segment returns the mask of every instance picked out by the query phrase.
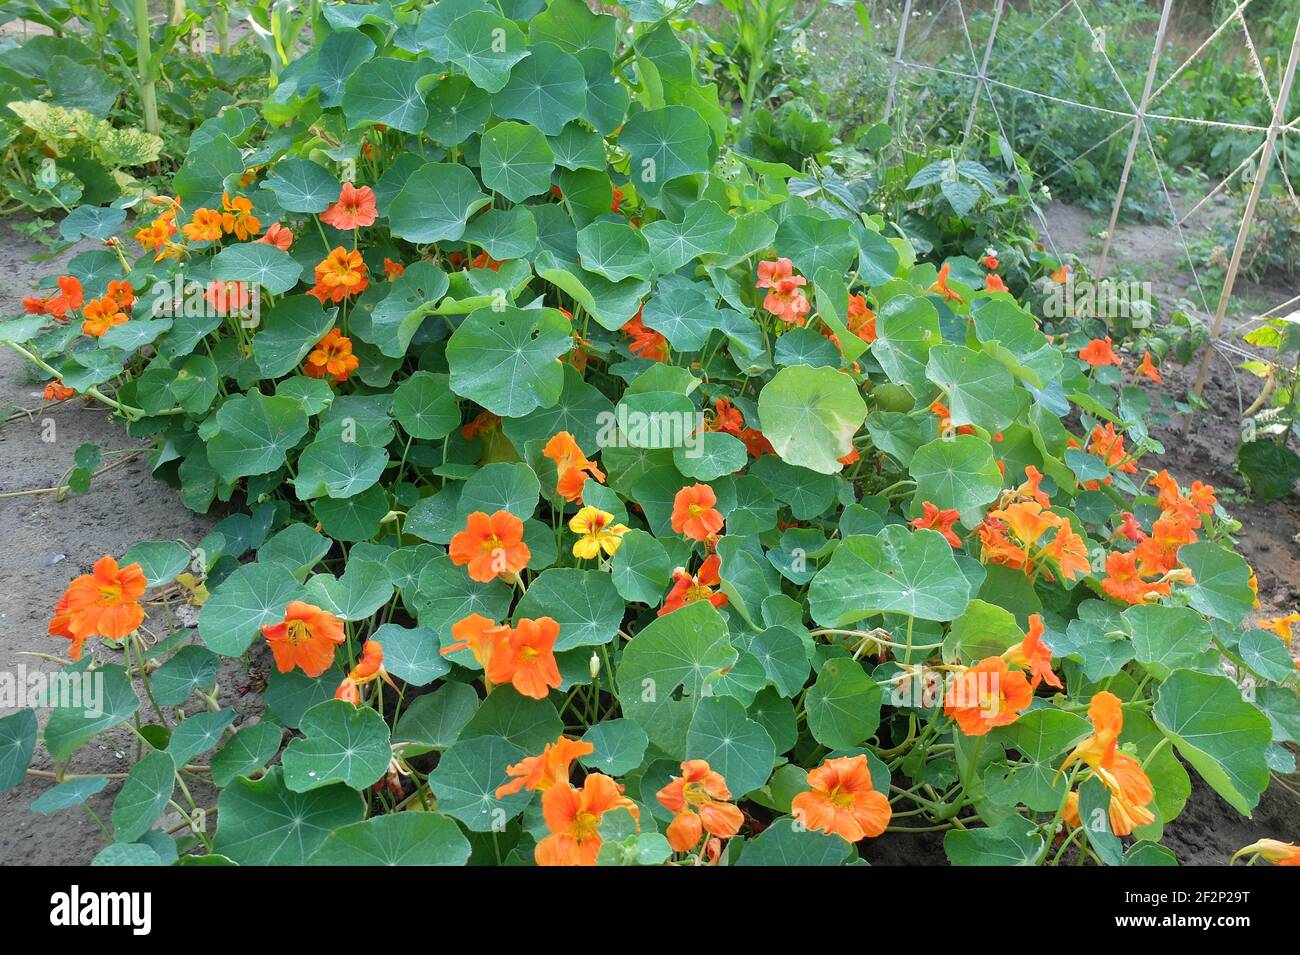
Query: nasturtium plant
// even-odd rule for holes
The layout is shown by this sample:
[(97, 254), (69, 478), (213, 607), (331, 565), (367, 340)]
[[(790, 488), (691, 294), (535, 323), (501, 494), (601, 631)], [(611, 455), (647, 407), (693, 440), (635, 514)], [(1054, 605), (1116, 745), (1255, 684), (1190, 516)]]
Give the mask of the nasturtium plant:
[[(636, 3), (598, 14), (579, 0), (441, 2), (324, 9), (308, 52), (284, 68), (263, 112), (234, 103), (199, 127), (171, 191), (141, 203), (109, 249), (81, 254), (0, 328), (0, 342), (154, 442), (153, 472), (197, 512), (227, 512), (203, 541), (143, 543), (71, 582), (49, 629), (69, 642), (69, 672), (102, 676), (106, 703), (97, 715), (57, 706), (42, 732), (27, 712), (0, 720), (0, 785), (21, 780), (40, 736), (57, 769), (39, 812), (80, 805), (96, 788), (68, 776), (80, 746), (122, 726), (143, 751), (114, 803), (111, 862), (170, 839), (181, 859), (253, 864), (461, 864), (483, 854), (506, 864), (851, 864), (887, 830), (940, 829), (952, 864), (1125, 863), (1128, 841), (1152, 851), (1187, 799), (1192, 771), (1244, 815), (1253, 810), (1296, 733), (1295, 674), (1269, 632), (1246, 626), (1255, 584), (1212, 487), (1174, 481), (1120, 389), (1109, 342), (1050, 341), (989, 267), (939, 249), (928, 263), (894, 223), (849, 206), (791, 168), (740, 154), (730, 115), (659, 4)], [(223, 685), (243, 668), (268, 677), (259, 723), (220, 707)], [(190, 779), (219, 789), (213, 806), (194, 803)], [(197, 621), (155, 644), (159, 620)]]

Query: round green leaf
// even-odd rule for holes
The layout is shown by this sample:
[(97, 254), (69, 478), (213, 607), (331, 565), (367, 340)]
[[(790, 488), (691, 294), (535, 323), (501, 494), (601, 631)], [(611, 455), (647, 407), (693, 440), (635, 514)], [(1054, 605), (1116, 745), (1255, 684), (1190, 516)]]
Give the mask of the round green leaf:
[(468, 315), (449, 340), (446, 349), (451, 388), (456, 394), (474, 401), (493, 413), (503, 417), (519, 417), (539, 407), (549, 407), (559, 400), (564, 384), (564, 365), (557, 360), (572, 348), (569, 323), (560, 312), (550, 309), (523, 309), (507, 307), (499, 311), (489, 308), (478, 309)]
[(334, 785), (299, 793), (285, 787), (280, 767), (272, 767), (258, 782), (237, 777), (218, 797), (218, 826), (212, 850), (242, 865), (303, 865), (334, 830), (361, 820), (365, 810), (359, 794), (343, 785)]
[(469, 860), (470, 844), (455, 822), (446, 816), (431, 812), (410, 811), (389, 815), (379, 816), (334, 830), (310, 859), (311, 865), (346, 866), (462, 866)]
[(763, 388), (759, 397), (758, 408), (762, 431), (783, 461), (825, 474), (837, 473), (843, 468), (838, 459), (851, 452), (853, 435), (861, 428), (866, 416), (866, 405), (851, 379), (829, 368), (813, 368), (806, 366), (789, 366), (781, 369)]
[(313, 707), (305, 713), (299, 728), (305, 737), (292, 740), (283, 753), (284, 783), (288, 789), (301, 794), (339, 781), (356, 790), (363, 790), (381, 778), (387, 770), (391, 757), (388, 728), (380, 714), (368, 707), (360, 707), (341, 700), (328, 700)]

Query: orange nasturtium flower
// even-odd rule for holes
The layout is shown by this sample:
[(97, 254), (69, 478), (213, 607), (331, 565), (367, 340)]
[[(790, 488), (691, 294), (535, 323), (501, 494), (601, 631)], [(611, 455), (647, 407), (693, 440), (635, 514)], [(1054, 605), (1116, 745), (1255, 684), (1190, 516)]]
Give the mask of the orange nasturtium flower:
[(522, 618), (499, 639), (485, 668), (487, 679), (494, 684), (511, 683), (520, 694), (535, 699), (545, 699), (551, 689), (558, 688), (562, 682), (554, 655), (554, 645), (559, 635), (559, 624), (550, 616), (534, 619)]
[(395, 261), (386, 256), (383, 261), (383, 266), (387, 279), (391, 282), (403, 276), (405, 272), (405, 267), (401, 262)]
[(558, 477), (557, 493), (570, 503), (581, 501), (583, 488), (589, 476), (593, 477), (599, 482), (604, 483), (605, 475), (595, 463), (586, 458), (571, 433), (562, 431), (553, 436), (547, 443), (543, 450), (543, 455), (555, 463)]
[(1029, 628), (1023, 641), (1004, 652), (1001, 657), (1009, 664), (1028, 669), (1030, 673), (1030, 681), (1031, 689), (1036, 689), (1042, 682), (1062, 690), (1065, 686), (1051, 668), (1052, 654), (1051, 650), (1042, 640), (1045, 628), (1041, 615), (1032, 613), (1028, 618)]
[(1243, 856), (1251, 856), (1251, 865), (1256, 859), (1261, 858), (1274, 865), (1281, 866), (1300, 866), (1300, 847), (1293, 843), (1284, 843), (1278, 840), (1270, 839), (1262, 839), (1239, 850), (1232, 858), (1232, 862)]
[(338, 199), (320, 214), (321, 221), (341, 231), (347, 231), (372, 225), (378, 218), (375, 194), (369, 186), (356, 187), (351, 183), (343, 183)]
[(739, 808), (730, 802), (732, 796), (721, 774), (711, 769), (707, 761), (694, 758), (681, 763), (681, 776), (674, 776), (656, 795), (656, 800), (675, 815), (665, 834), (670, 845), (675, 852), (689, 852), (697, 846), (704, 831), (717, 838), (728, 839), (736, 836), (745, 819)]
[(49, 314), (61, 320), (70, 312), (82, 308), (84, 297), (82, 285), (76, 277), (69, 275), (62, 275), (57, 278), (59, 293), (45, 300), (44, 307)]
[(106, 297), (112, 298), (122, 310), (130, 310), (136, 300), (134, 288), (129, 281), (121, 280), (110, 280), (107, 285), (106, 292)]
[(363, 646), (361, 658), (343, 680), (336, 692), (335, 698), (356, 704), (360, 703), (360, 687), (381, 678), (392, 686), (392, 682), (383, 666), (383, 651), (381, 643), (374, 640), (367, 640)]
[(507, 625), (497, 623), (477, 613), (473, 613), (452, 625), (451, 634), (455, 642), (440, 649), (442, 656), (468, 649), (486, 672), (496, 648), (508, 633), (509, 629)]
[(811, 792), (797, 794), (792, 801), (791, 815), (809, 829), (837, 835), (851, 843), (855, 843), (866, 837), (877, 837), (885, 831), (892, 816), (892, 809), (885, 795), (874, 788), (866, 755), (828, 759), (807, 774)]
[(223, 235), (222, 223), (224, 219), (219, 211), (207, 208), (199, 208), (194, 213), (190, 222), (181, 227), (185, 237), (191, 241), (219, 241)]
[(569, 529), (580, 536), (572, 548), (574, 556), (583, 559), (597, 558), (602, 551), (610, 558), (616, 553), (628, 528), (623, 524), (614, 522), (614, 515), (593, 506), (583, 506), (569, 522)]
[(62, 384), (62, 382), (56, 379), (47, 383), (43, 392), (43, 399), (47, 401), (62, 401), (70, 398), (76, 395), (75, 390)]
[(211, 304), (217, 313), (223, 315), (234, 313), (243, 313), (248, 307), (251, 301), (251, 294), (247, 283), (240, 281), (232, 281), (212, 280), (204, 294), (204, 300)]
[(261, 631), (271, 649), (279, 672), (288, 673), (298, 666), (308, 677), (318, 677), (327, 671), (334, 661), (335, 647), (345, 642), (346, 638), (342, 621), (327, 611), (296, 599), (288, 604), (284, 620), (279, 623), (264, 625)]
[(1150, 351), (1144, 353), (1143, 358), (1136, 370), (1137, 373), (1143, 375), (1158, 384), (1162, 382), (1162, 377), (1157, 367), (1153, 363)]
[(726, 607), (729, 601), (726, 594), (712, 590), (720, 585), (720, 557), (716, 554), (711, 554), (703, 563), (694, 577), (683, 568), (677, 568), (673, 574), (673, 584), (656, 616), (663, 616), (698, 600), (706, 600), (716, 607)]
[(1108, 554), (1105, 563), (1105, 575), (1101, 581), (1104, 593), (1116, 599), (1134, 605), (1169, 596), (1171, 588), (1170, 583), (1160, 580), (1146, 581), (1138, 566), (1137, 553), (1115, 551)]
[(1104, 427), (1096, 426), (1092, 431), (1087, 451), (1102, 459), (1109, 467), (1124, 473), (1137, 473), (1137, 466), (1126, 451), (1124, 435), (1116, 432), (1113, 423), (1109, 422)]
[(174, 213), (168, 212), (154, 219), (149, 225), (137, 230), (135, 238), (145, 250), (155, 252), (155, 262), (170, 257), (179, 258), (183, 249), (171, 240), (178, 230), (174, 221)]
[(470, 579), (487, 584), (499, 575), (515, 575), (525, 568), (531, 557), (531, 551), (523, 541), (524, 525), (520, 519), (506, 510), (498, 510), (490, 516), (478, 510), (468, 516), (465, 530), (454, 535), (449, 544), (448, 553), (455, 566), (466, 566)]
[(1154, 797), (1152, 785), (1138, 760), (1118, 749), (1118, 741), (1123, 725), (1122, 705), (1120, 699), (1107, 691), (1099, 691), (1092, 699), (1088, 712), (1095, 731), (1078, 745), (1062, 765), (1062, 772), (1076, 762), (1088, 764), (1094, 774), (1111, 792), (1109, 814), (1112, 830), (1116, 836), (1128, 836), (1136, 828), (1152, 823), (1155, 817), (1149, 806)]
[(95, 562), (91, 573), (79, 576), (70, 583), (58, 602), (48, 630), (50, 634), (72, 640), (70, 655), (73, 660), (80, 659), (85, 640), (95, 635), (119, 641), (137, 629), (146, 617), (139, 601), (148, 585), (140, 564), (134, 563), (121, 568), (109, 554)]
[(315, 284), (308, 293), (318, 298), (323, 304), (327, 302), (339, 303), (353, 295), (363, 293), (368, 286), (367, 270), (359, 251), (350, 251), (341, 246), (333, 249), (315, 268)]
[(935, 292), (947, 301), (960, 303), (963, 301), (959, 293), (949, 288), (948, 283), (950, 271), (950, 263), (945, 262), (939, 270), (937, 278), (928, 291)]
[(940, 509), (930, 501), (923, 501), (923, 515), (911, 521), (909, 525), (919, 529), (931, 529), (939, 532), (954, 549), (960, 548), (962, 543), (961, 539), (952, 529), (959, 519), (959, 511), (955, 509)]
[(714, 508), (718, 500), (710, 485), (698, 483), (690, 487), (682, 488), (675, 496), (670, 522), (673, 531), (696, 541), (704, 541), (721, 530), (724, 524), (723, 515)]
[(1291, 645), (1293, 636), (1291, 627), (1300, 622), (1300, 613), (1292, 613), (1285, 615), (1260, 619), (1257, 624), (1259, 628), (1273, 631), (1289, 648)]
[(1079, 353), (1079, 358), (1092, 367), (1107, 365), (1121, 366), (1121, 360), (1112, 348), (1112, 340), (1109, 336), (1102, 339), (1092, 339)]
[(669, 344), (663, 335), (645, 326), (640, 308), (635, 316), (622, 326), (620, 330), (631, 339), (628, 347), (631, 353), (639, 357), (659, 362), (666, 362), (669, 357)]
[(241, 241), (246, 241), (261, 233), (261, 224), (252, 211), (252, 202), (245, 197), (237, 196), (232, 199), (228, 194), (222, 193), (222, 227), (226, 233), (233, 234)]
[(1000, 276), (995, 273), (991, 273), (986, 276), (985, 285), (985, 291), (990, 292), (1007, 292), (1008, 288)]
[(602, 844), (599, 828), (604, 814), (616, 808), (625, 808), (639, 821), (639, 808), (622, 794), (618, 785), (609, 777), (599, 773), (592, 773), (585, 778), (583, 788), (576, 789), (566, 781), (549, 787), (542, 795), (543, 818), (550, 833), (535, 846), (535, 860), (538, 866), (594, 866)]
[(82, 330), (84, 334), (97, 338), (101, 336), (113, 327), (128, 322), (128, 316), (122, 311), (114, 298), (107, 295), (87, 303), (84, 308)]
[(860, 294), (849, 295), (846, 325), (851, 333), (869, 344), (875, 341), (878, 337), (875, 313), (868, 305), (864, 296)]
[(267, 229), (265, 233), (255, 241), (262, 244), (268, 244), (287, 252), (291, 248), (294, 238), (292, 231), (279, 223), (273, 223)]
[(1022, 710), (1029, 706), (1033, 698), (1033, 690), (1023, 672), (1009, 668), (1006, 660), (1000, 657), (988, 657), (958, 673), (945, 691), (944, 713), (955, 721), (965, 736), (983, 736), (995, 727), (1008, 725), (1016, 721)]
[(774, 261), (760, 261), (757, 268), (758, 280), (755, 287), (768, 290), (763, 302), (763, 308), (787, 324), (795, 326), (803, 326), (811, 309), (810, 303), (802, 289), (807, 280), (802, 276), (794, 276), (791, 259), (779, 258)]
[(497, 799), (522, 791), (545, 791), (555, 785), (569, 782), (571, 762), (594, 752), (593, 744), (561, 735), (554, 743), (547, 743), (540, 755), (526, 757), (518, 763), (507, 767), (507, 775), (513, 778), (496, 789), (495, 795)]
[(345, 382), (353, 371), (359, 367), (359, 359), (353, 354), (351, 340), (347, 337), (343, 336), (338, 328), (332, 328), (308, 355), (303, 370), (308, 377), (319, 379), (330, 377), (337, 383)]

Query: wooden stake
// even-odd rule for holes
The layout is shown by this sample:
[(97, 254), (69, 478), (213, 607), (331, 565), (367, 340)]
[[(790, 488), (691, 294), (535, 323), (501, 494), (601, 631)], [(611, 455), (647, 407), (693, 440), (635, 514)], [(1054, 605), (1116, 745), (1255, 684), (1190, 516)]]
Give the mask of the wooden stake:
[(905, 47), (906, 32), (911, 12), (911, 0), (905, 0), (900, 23), (894, 59), (891, 68), (883, 121), (887, 123), (891, 115), (894, 102), (897, 77), (900, 68)]
[(986, 75), (989, 62), (1003, 10), (1004, 0), (997, 0), (995, 7), (990, 33), (985, 45), (969, 112), (965, 125), (963, 135), (963, 141), (969, 138), (976, 115), (981, 90), (986, 87)]
[(1146, 114), (1151, 98), (1151, 93), (1160, 57), (1163, 51), (1163, 43), (1174, 0), (1165, 0), (1145, 80), (1144, 88), (1139, 102), (1126, 157), (1107, 229), (1103, 241), (1103, 245), (1096, 272), (1098, 279), (1104, 275), (1110, 250), (1139, 141), (1144, 130)]
[[(1272, 162), (1277, 136), (1283, 127), (1287, 105), (1300, 58), (1300, 22), (1298, 22), (1286, 70), (1277, 99), (1271, 124), (1266, 137), (1259, 164), (1238, 232), (1210, 332), (1210, 342), (1202, 356), (1193, 391), (1199, 399), (1206, 383), (1213, 345), (1220, 333), (1237, 276), (1247, 237), (1250, 231), (1257, 205)], [(1190, 414), (1185, 420), (1185, 429), (1190, 426), (1191, 418)]]

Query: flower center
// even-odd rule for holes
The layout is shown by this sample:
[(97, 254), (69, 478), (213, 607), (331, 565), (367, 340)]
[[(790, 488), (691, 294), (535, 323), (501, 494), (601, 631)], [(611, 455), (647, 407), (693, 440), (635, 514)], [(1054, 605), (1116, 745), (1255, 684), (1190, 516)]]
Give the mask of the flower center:
[(116, 585), (101, 585), (99, 588), (99, 603), (104, 606), (111, 606), (120, 603), (122, 599), (122, 594), (120, 586)]
[(286, 635), (289, 642), (294, 646), (299, 646), (307, 641), (311, 638), (311, 630), (305, 621), (295, 619), (288, 622), (286, 630)]

